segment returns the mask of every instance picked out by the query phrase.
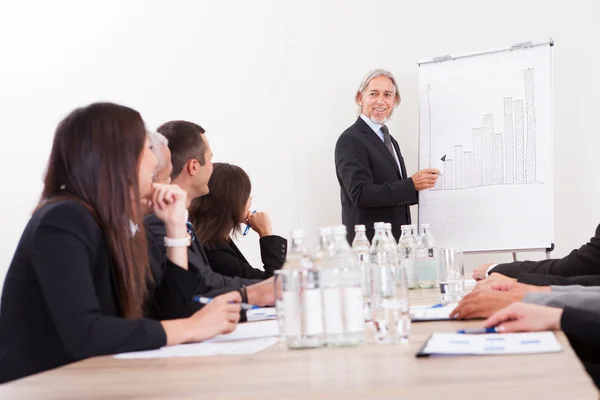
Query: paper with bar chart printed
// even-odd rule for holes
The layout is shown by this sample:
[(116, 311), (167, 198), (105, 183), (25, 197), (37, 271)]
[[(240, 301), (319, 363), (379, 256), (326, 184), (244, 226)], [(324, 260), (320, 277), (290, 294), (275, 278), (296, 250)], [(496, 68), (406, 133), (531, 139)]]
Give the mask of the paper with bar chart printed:
[(547, 44), (505, 51), (489, 52), (438, 62), (420, 63), (419, 70), (420, 112), (419, 169), (437, 166), (444, 155), (442, 174), (434, 188), (420, 193), (419, 206), (419, 223), (430, 223), (438, 245), (470, 251), (544, 249), (551, 246), (553, 239), (552, 112), (552, 46)]

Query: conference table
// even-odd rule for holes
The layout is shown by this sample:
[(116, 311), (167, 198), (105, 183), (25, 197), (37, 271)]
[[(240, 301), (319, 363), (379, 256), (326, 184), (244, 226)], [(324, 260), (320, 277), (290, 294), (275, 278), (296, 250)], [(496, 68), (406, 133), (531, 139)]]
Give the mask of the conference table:
[[(561, 353), (524, 355), (442, 357), (416, 358), (415, 354), (433, 332), (454, 332), (458, 329), (481, 326), (481, 321), (414, 322), (408, 344), (376, 344), (370, 339), (366, 344), (352, 348), (328, 348), (297, 350), (289, 350), (281, 342), (261, 352), (249, 355), (175, 358), (143, 360), (122, 360), (108, 356), (89, 359), (0, 386), (0, 399), (222, 399), (462, 399), (598, 399), (598, 392), (562, 332), (555, 333), (565, 349)], [(439, 289), (410, 291), (411, 305), (427, 305), (439, 301)]]

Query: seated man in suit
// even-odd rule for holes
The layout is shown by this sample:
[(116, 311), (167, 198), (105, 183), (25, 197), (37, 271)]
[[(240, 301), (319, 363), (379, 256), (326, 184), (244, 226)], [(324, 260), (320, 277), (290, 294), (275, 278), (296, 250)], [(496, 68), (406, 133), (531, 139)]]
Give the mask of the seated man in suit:
[(473, 271), (473, 278), (479, 281), (486, 279), (477, 286), (481, 286), (490, 283), (506, 282), (518, 280), (519, 282), (537, 285), (570, 285), (574, 284), (587, 286), (594, 285), (600, 285), (600, 224), (596, 230), (595, 235), (590, 241), (577, 250), (573, 250), (570, 254), (561, 259), (544, 260), (535, 262), (529, 261), (515, 262), (503, 264), (485, 264), (478, 267)]
[(397, 82), (391, 72), (379, 69), (367, 73), (355, 96), (355, 101), (358, 106), (359, 116), (355, 123), (343, 132), (338, 139), (335, 149), (335, 159), (336, 173), (340, 188), (342, 211), (342, 222), (348, 229), (348, 241), (352, 243), (355, 225), (365, 225), (368, 238), (372, 240), (374, 233), (373, 223), (382, 221), (391, 223), (394, 237), (398, 240), (401, 233), (401, 225), (411, 224), (410, 205), (418, 203), (418, 192), (435, 186), (439, 170), (429, 168), (419, 171), (410, 177), (407, 173), (403, 157), (397, 141), (390, 135), (387, 123), (394, 109), (401, 102)]
[[(188, 193), (188, 208), (190, 200), (208, 193), (208, 182), (213, 170), (211, 159), (212, 155), (211, 149), (202, 127), (186, 121), (171, 121), (162, 125), (158, 130), (167, 140), (171, 158), (172, 170), (171, 176), (172, 182)], [(258, 280), (227, 277), (214, 272), (211, 268), (201, 244), (195, 236), (192, 228), (188, 230), (193, 239), (191, 245), (188, 249), (188, 260), (190, 267), (194, 267), (198, 272), (196, 295), (211, 297), (227, 292), (238, 290), (242, 296), (242, 301), (258, 305), (269, 305), (274, 303), (274, 285), (272, 279), (262, 281)], [(149, 236), (153, 237), (155, 245), (161, 249), (164, 257), (165, 248), (162, 244), (165, 235), (164, 224), (152, 214), (145, 218), (144, 224)], [(153, 269), (154, 275), (160, 280), (162, 273)], [(201, 306), (193, 304), (190, 308), (190, 313), (197, 309)], [(162, 265), (158, 262), (151, 262), (152, 267)], [(150, 252), (151, 258), (157, 258), (156, 252)], [(156, 177), (161, 176), (160, 171), (157, 171)], [(168, 162), (166, 168), (169, 168)]]

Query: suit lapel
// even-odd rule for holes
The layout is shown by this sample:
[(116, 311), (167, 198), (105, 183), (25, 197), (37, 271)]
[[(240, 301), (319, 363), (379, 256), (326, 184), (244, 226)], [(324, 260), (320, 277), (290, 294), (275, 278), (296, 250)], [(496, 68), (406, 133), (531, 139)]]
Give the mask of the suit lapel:
[(244, 256), (236, 245), (232, 239), (229, 239), (229, 243), (228, 243), (235, 253), (237, 257), (241, 259), (245, 263), (249, 264), (247, 260), (246, 260)]
[[(362, 131), (369, 140), (381, 151), (384, 156), (394, 167), (399, 174), (400, 172), (398, 165), (394, 157), (387, 148), (384, 143), (379, 137), (366, 123), (360, 116), (355, 124), (358, 124)], [(397, 147), (397, 143), (395, 143), (396, 152), (400, 156), (399, 150)], [(392, 143), (396, 142), (392, 137)]]

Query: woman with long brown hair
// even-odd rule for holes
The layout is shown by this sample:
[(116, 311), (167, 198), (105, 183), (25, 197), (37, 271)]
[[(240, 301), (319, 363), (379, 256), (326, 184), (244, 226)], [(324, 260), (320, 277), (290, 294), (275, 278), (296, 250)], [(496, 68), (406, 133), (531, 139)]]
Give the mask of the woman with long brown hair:
[[(57, 127), (45, 177), (41, 199), (22, 235), (5, 280), (0, 311), (0, 382), (19, 378), (89, 357), (116, 353), (158, 348), (162, 346), (202, 340), (234, 330), (239, 318), (240, 296), (235, 292), (221, 296), (187, 319), (182, 317), (195, 289), (195, 271), (188, 271), (185, 204), (187, 194), (176, 186), (152, 184), (152, 174), (157, 162), (150, 148), (143, 119), (136, 110), (109, 103), (98, 103), (74, 110)], [(164, 221), (166, 228), (165, 244), (168, 248), (162, 280), (155, 285), (149, 271), (147, 247), (142, 220), (146, 212), (153, 212)]]
[[(226, 163), (213, 163), (213, 171), (208, 183), (209, 193), (204, 196), (196, 198), (190, 203), (189, 212), (190, 220), (212, 268), (216, 272), (227, 276), (254, 279), (266, 279), (272, 276), (275, 270), (281, 268), (286, 257), (287, 251), (287, 240), (272, 233), (272, 226), (269, 215), (264, 212), (250, 212), (251, 202), (251, 182), (245, 171), (240, 167)], [(241, 234), (241, 225), (247, 223), (260, 237), (259, 241), (262, 260), (264, 265), (262, 270), (252, 267), (232, 240), (231, 235)]]

